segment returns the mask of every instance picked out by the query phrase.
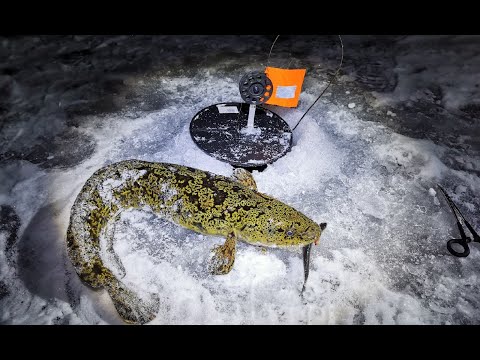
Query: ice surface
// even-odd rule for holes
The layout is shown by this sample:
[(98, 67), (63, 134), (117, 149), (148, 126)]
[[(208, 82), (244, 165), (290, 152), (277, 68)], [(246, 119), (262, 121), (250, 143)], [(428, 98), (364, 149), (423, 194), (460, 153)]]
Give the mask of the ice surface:
[[(227, 276), (211, 276), (206, 270), (212, 246), (225, 242), (223, 238), (203, 235), (175, 226), (147, 211), (131, 210), (123, 213), (115, 226), (114, 248), (126, 269), (125, 282), (135, 290), (159, 293), (162, 305), (152, 324), (480, 324), (480, 295), (478, 277), (480, 269), (480, 246), (472, 243), (469, 258), (456, 258), (447, 253), (446, 240), (458, 236), (454, 218), (436, 186), (441, 183), (477, 231), (479, 227), (480, 154), (471, 119), (438, 124), (443, 132), (407, 135), (402, 124), (422, 123), (422, 112), (399, 110), (408, 102), (442, 105), (454, 112), (476, 104), (479, 98), (478, 37), (427, 37), (407, 37), (396, 42), (398, 50), (392, 52), (395, 62), (368, 65), (346, 61), (345, 73), (294, 131), (291, 151), (261, 172), (252, 171), (259, 190), (291, 205), (318, 222), (329, 223), (318, 245), (313, 247), (310, 274), (303, 300), (299, 295), (303, 282), (301, 248), (263, 250), (240, 242), (234, 267)], [(0, 206), (10, 206), (20, 219), (19, 227), (0, 227), (0, 324), (122, 324), (106, 292), (90, 290), (80, 282), (66, 254), (65, 237), (72, 204), (85, 181), (101, 166), (129, 158), (182, 164), (229, 176), (234, 168), (205, 154), (193, 144), (189, 131), (189, 120), (202, 108), (218, 102), (239, 101), (237, 79), (265, 60), (256, 54), (268, 52), (271, 42), (266, 37), (172, 38), (156, 39), (149, 71), (136, 72), (118, 69), (119, 89), (110, 89), (115, 104), (99, 112), (84, 106), (95, 102), (89, 82), (72, 88), (75, 77), (65, 80), (56, 70), (57, 63), (41, 66), (41, 70), (19, 65), (37, 61), (14, 56), (34, 40), (1, 42), (12, 54), (1, 67), (18, 68), (18, 74), (5, 75), (0, 79), (8, 88), (8, 101), (2, 100), (4, 124), (0, 131), (3, 140), (0, 167)], [(123, 36), (91, 41), (87, 47), (80, 36), (63, 47), (37, 43), (37, 48), (56, 52), (67, 70), (83, 67), (116, 69), (148, 55), (144, 44)], [(279, 43), (274, 60), (291, 57), (288, 49), (309, 48), (300, 60), (326, 66), (307, 73), (299, 109), (270, 108), (293, 127), (324, 86), (326, 69), (336, 69), (338, 54), (331, 40), (318, 47), (308, 46), (310, 40)], [(381, 44), (364, 47), (360, 37), (345, 38), (345, 51), (352, 58), (363, 59), (386, 48)], [(16, 231), (15, 262), (7, 261), (7, 240)], [(383, 67), (396, 76), (396, 84), (378, 79)], [(422, 91), (436, 84), (443, 95)], [(43, 79), (51, 79), (48, 89), (40, 88)], [(206, 57), (188, 58), (195, 51), (204, 53)], [(104, 260), (120, 276), (109, 256)], [(91, 47), (96, 55), (81, 57)], [(25, 152), (33, 143), (37, 147), (34, 153)], [(20, 117), (14, 122), (7, 120), (16, 114)], [(454, 135), (445, 136), (450, 126)], [(129, 46), (114, 46), (127, 41)]]

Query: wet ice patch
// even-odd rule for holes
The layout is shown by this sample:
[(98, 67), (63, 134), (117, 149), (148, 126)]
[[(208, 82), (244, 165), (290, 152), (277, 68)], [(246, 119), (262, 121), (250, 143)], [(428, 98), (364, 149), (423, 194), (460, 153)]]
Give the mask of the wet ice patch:
[(391, 142), (375, 146), (375, 150), (381, 159), (391, 164), (396, 164), (402, 168), (402, 170), (411, 175), (423, 180), (437, 181), (442, 178), (443, 173), (447, 171), (447, 168), (440, 159), (444, 153), (445, 149), (435, 144), (429, 140), (412, 139), (395, 133), (391, 138)]
[[(375, 95), (381, 102), (391, 104), (408, 101), (435, 100), (435, 96), (430, 89), (441, 89), (440, 99), (436, 100), (447, 108), (458, 109), (467, 104), (478, 103), (478, 85), (480, 81), (480, 56), (477, 52), (478, 36), (475, 40), (465, 41), (462, 45), (462, 60), (459, 61), (458, 45), (466, 39), (461, 36), (448, 36), (441, 38), (435, 38), (420, 36), (410, 36), (399, 42), (403, 49), (396, 57), (397, 64), (394, 70), (398, 77), (397, 87), (390, 93), (376, 93)], [(438, 46), (428, 45), (436, 42)]]

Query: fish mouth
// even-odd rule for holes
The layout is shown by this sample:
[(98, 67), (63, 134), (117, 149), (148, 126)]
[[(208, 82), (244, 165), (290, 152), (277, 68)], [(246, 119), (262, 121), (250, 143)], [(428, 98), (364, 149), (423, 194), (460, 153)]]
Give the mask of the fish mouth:
[[(322, 232), (326, 229), (327, 225), (327, 223), (320, 223), (319, 226)], [(318, 246), (318, 244), (320, 240), (320, 235), (321, 235), (320, 233), (314, 242), (316, 246), (317, 244)]]

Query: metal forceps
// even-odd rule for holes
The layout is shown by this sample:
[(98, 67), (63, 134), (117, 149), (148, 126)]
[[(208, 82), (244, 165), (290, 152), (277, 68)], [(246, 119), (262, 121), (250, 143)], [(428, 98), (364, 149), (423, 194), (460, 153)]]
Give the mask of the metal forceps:
[[(470, 242), (480, 242), (480, 237), (478, 234), (464, 217), (458, 208), (445, 191), (441, 186), (437, 184), (438, 188), (441, 190), (447, 201), (452, 211), (456, 218), (461, 238), (462, 239), (452, 239), (447, 242), (447, 248), (452, 255), (459, 257), (466, 257), (470, 254), (470, 250), (468, 244)], [(460, 221), (461, 218), (473, 237), (473, 241), (471, 237), (467, 237)], [(452, 247), (453, 244), (458, 244), (463, 248), (463, 252), (459, 252), (455, 251)]]

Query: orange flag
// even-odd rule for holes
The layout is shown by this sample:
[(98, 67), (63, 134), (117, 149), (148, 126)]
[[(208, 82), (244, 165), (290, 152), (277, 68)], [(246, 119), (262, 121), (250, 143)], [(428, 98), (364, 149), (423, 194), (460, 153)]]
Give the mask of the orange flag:
[(265, 73), (272, 82), (273, 84), (273, 93), (269, 100), (265, 102), (267, 104), (276, 105), (284, 107), (297, 107), (306, 70), (307, 69), (285, 69), (270, 67), (266, 67)]

